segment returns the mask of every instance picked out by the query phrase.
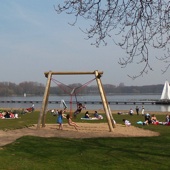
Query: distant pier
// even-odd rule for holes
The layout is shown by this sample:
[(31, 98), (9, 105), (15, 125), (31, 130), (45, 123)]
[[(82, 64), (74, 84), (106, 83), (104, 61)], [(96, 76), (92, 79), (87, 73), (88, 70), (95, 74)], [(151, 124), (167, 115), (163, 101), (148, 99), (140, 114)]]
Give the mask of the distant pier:
[[(151, 105), (160, 104), (164, 104), (157, 101), (109, 101), (107, 102), (111, 105)], [(1, 101), (0, 102), (1, 103), (40, 103), (41, 105), (42, 101), (23, 101), (19, 100), (21, 101), (7, 100), (8, 101), (3, 100)], [(83, 104), (102, 104), (102, 102), (100, 101), (77, 101), (80, 102)], [(49, 104), (59, 104), (62, 102), (60, 101), (48, 101)], [(64, 101), (67, 103), (71, 104), (70, 101)], [(73, 101), (72, 104), (76, 104), (76, 101)], [(166, 104), (170, 104), (170, 103), (166, 103)]]

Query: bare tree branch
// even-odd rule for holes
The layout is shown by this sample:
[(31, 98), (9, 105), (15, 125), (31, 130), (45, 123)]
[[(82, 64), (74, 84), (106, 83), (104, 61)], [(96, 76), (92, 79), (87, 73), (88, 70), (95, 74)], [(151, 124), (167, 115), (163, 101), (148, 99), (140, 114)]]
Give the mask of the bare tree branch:
[[(150, 64), (151, 60), (149, 49), (153, 48), (165, 51), (163, 57), (155, 57), (158, 59), (168, 64), (162, 71), (164, 74), (170, 66), (169, 62), (170, 54), (168, 46), (170, 43), (170, 1), (166, 0), (108, 0), (104, 1), (98, 0), (66, 0), (55, 6), (55, 9), (59, 14), (63, 12), (70, 14), (75, 16), (75, 21), (70, 25), (75, 25), (79, 17), (89, 20), (90, 26), (84, 30), (81, 27), (81, 29), (87, 36), (88, 39), (94, 39), (93, 45), (99, 46), (101, 44), (107, 45), (106, 38), (111, 38), (115, 44), (121, 48), (126, 52), (127, 56), (119, 59), (119, 63), (122, 67), (126, 67), (127, 65), (132, 63), (134, 59), (138, 59), (137, 64), (142, 64), (143, 68), (138, 75), (129, 76), (134, 79), (147, 73), (148, 71), (153, 70)], [(117, 36), (120, 40), (116, 40)]]

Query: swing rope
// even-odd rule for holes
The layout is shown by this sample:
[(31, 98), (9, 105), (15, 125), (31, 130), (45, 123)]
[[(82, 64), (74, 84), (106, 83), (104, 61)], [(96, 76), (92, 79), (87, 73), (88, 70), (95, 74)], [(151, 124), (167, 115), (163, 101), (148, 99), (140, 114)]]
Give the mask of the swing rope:
[(95, 78), (91, 80), (80, 86), (76, 88), (75, 87), (75, 91), (80, 92), (82, 88), (83, 89), (85, 87), (86, 87), (92, 82), (97, 78)]
[[(90, 83), (94, 81), (96, 78), (93, 78), (93, 79), (78, 87), (72, 89), (72, 88), (69, 86), (63, 83), (62, 83), (59, 81), (52, 78), (51, 79), (54, 83), (58, 85), (59, 89), (60, 88), (66, 93), (70, 95), (70, 114), (72, 117), (72, 96), (75, 95), (76, 103), (78, 108), (77, 94), (76, 96), (77, 92), (80, 92), (83, 88), (87, 87)], [(72, 90), (71, 93), (70, 93), (62, 87), (65, 86)]]
[(65, 86), (71, 89), (71, 87), (67, 85), (66, 85), (63, 83), (62, 83), (59, 81), (52, 78), (51, 79), (54, 83), (58, 85), (58, 87), (60, 87), (65, 93), (69, 94), (69, 92), (62, 87)]
[(77, 94), (76, 96), (77, 92), (80, 92), (83, 88), (88, 86), (91, 82), (92, 82), (97, 78), (95, 78), (93, 79), (78, 87), (74, 89), (75, 99), (76, 99), (77, 109), (78, 107)]

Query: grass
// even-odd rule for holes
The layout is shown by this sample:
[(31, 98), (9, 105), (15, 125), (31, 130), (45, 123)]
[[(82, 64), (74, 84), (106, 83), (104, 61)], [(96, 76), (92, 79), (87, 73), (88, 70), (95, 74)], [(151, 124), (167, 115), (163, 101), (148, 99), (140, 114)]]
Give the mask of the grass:
[[(40, 170), (56, 169), (61, 170), (65, 169), (70, 170), (96, 170), (105, 169), (110, 170), (114, 169), (119, 170), (133, 169), (140, 170), (160, 170), (168, 170), (170, 166), (170, 126), (156, 125), (145, 126), (137, 125), (136, 122), (144, 119), (140, 114), (139, 116), (119, 115), (115, 114), (114, 117), (117, 123), (122, 123), (123, 118), (130, 120), (132, 124), (141, 128), (152, 130), (160, 133), (160, 136), (156, 137), (138, 137), (124, 138), (126, 137), (118, 138), (103, 138), (81, 139), (64, 139), (55, 137), (53, 138), (45, 138), (29, 136), (22, 137), (11, 144), (4, 146), (0, 148), (0, 163), (1, 161), (0, 169), (9, 170)], [(34, 112), (24, 115), (20, 115), (21, 119), (0, 120), (0, 128), (4, 130), (7, 129), (14, 129), (32, 125), (37, 123), (39, 112)], [(55, 123), (57, 118), (47, 113), (46, 123)], [(158, 120), (164, 121), (165, 115), (157, 115)], [(82, 115), (79, 115), (76, 121), (82, 122), (86, 122), (79, 119)]]

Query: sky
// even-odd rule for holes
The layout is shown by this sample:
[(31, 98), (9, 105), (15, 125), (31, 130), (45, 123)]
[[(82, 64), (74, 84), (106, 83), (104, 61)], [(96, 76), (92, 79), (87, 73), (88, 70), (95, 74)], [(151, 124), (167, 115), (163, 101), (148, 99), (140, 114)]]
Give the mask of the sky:
[[(57, 14), (54, 9), (54, 5), (57, 5), (58, 0), (0, 0), (0, 64), (1, 68), (0, 77), (0, 82), (10, 82), (18, 84), (22, 82), (29, 81), (45, 84), (47, 80), (44, 75), (44, 72), (52, 71), (59, 72), (71, 71), (76, 72), (86, 71), (89, 72), (96, 70), (104, 72), (101, 79), (103, 84), (109, 84), (118, 85), (122, 83), (127, 86), (138, 86), (147, 85), (164, 84), (165, 80), (170, 80), (168, 71), (164, 74), (162, 74), (161, 69), (165, 66), (154, 58), (154, 50), (150, 57), (153, 71), (134, 80), (128, 77), (128, 75), (135, 75), (139, 73), (142, 67), (134, 63), (125, 68), (123, 68), (118, 64), (119, 58), (126, 54), (109, 39), (107, 47), (102, 45), (98, 48), (91, 45), (94, 40), (86, 40), (86, 36), (79, 28), (80, 26), (85, 27), (89, 23), (80, 19), (75, 27), (71, 26), (68, 23), (74, 20), (75, 17), (64, 14)], [(81, 83), (85, 83), (95, 77), (92, 75), (68, 76), (64, 75), (62, 76), (54, 76), (55, 79), (64, 83), (64, 84)]]

